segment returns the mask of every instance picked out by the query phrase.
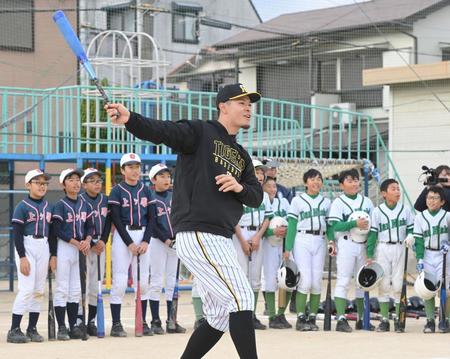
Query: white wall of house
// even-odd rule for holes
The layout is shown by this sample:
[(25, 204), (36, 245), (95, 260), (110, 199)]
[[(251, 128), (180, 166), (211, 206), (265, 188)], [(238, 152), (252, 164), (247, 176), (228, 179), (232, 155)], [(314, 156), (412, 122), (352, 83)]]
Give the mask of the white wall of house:
[(450, 32), (450, 6), (446, 6), (422, 19), (417, 21), (414, 25), (413, 33), (418, 39), (418, 53), (419, 63), (431, 63), (441, 61), (442, 52), (439, 46), (439, 42), (450, 42), (449, 34)]
[(256, 91), (257, 89), (257, 70), (256, 66), (250, 66), (252, 65), (241, 60), (239, 62), (239, 82), (243, 84), (248, 91)]
[[(450, 128), (449, 113), (433, 96), (428, 89), (418, 83), (391, 86), (393, 107), (391, 111), (391, 119), (390, 148), (394, 164), (413, 202), (423, 188), (422, 184), (418, 182), (418, 177), (421, 172), (421, 166), (426, 165), (434, 168), (441, 164), (450, 164), (450, 144), (449, 140)], [(450, 94), (448, 90), (450, 84), (450, 80), (428, 81), (428, 87), (437, 94), (446, 104), (450, 103)]]

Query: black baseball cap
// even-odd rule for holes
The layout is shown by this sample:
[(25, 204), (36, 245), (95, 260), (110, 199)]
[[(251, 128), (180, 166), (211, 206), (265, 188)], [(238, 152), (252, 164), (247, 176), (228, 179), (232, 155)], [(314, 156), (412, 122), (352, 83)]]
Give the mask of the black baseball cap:
[(227, 85), (221, 88), (218, 92), (216, 100), (216, 107), (218, 108), (219, 104), (227, 101), (232, 100), (238, 99), (245, 96), (249, 96), (251, 103), (259, 101), (261, 97), (260, 93), (254, 92), (247, 92), (244, 86), (240, 83), (235, 84)]

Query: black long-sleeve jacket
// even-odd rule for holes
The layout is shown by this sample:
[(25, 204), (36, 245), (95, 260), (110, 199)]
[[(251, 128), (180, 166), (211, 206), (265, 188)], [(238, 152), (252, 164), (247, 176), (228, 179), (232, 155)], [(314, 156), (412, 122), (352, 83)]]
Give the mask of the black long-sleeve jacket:
[[(163, 143), (178, 153), (174, 182), (174, 188), (171, 218), (175, 233), (186, 231), (198, 231), (231, 237), (243, 211), (243, 204), (255, 208), (259, 206), (263, 198), (263, 191), (255, 176), (254, 170), (250, 156), (241, 145), (237, 143), (234, 135), (230, 135), (222, 124), (218, 121), (181, 121), (177, 122), (149, 119), (132, 112), (129, 120), (126, 124), (127, 130), (140, 139), (147, 140), (157, 144)], [(215, 176), (230, 173), (243, 187), (243, 191), (239, 193), (229, 192), (225, 193), (219, 192)]]

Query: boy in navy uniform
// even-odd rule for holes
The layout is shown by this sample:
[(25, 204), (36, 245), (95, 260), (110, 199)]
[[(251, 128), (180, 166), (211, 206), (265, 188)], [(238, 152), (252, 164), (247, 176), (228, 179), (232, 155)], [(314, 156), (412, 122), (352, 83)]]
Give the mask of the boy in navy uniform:
[[(140, 255), (140, 276), (145, 279), (149, 277), (150, 263), (148, 249), (151, 233), (148, 223), (148, 202), (150, 202), (150, 190), (140, 181), (141, 169), (141, 159), (137, 154), (129, 153), (122, 156), (120, 162), (121, 172), (125, 180), (116, 185), (110, 193), (109, 200), (112, 222), (116, 229), (114, 233), (112, 245), (112, 265), (113, 279), (110, 302), (113, 325), (111, 331), (111, 336), (118, 337), (126, 337), (127, 335), (121, 323), (120, 317), (122, 300), (127, 286), (128, 274), (128, 268), (132, 263), (133, 283), (137, 282), (137, 256)], [(141, 280), (141, 293), (147, 293), (149, 285), (147, 280)], [(144, 335), (153, 335), (152, 331), (144, 320)], [(143, 319), (145, 319), (147, 306), (147, 301), (142, 299), (142, 307)]]
[[(175, 249), (173, 247), (175, 243), (175, 237), (170, 219), (170, 212), (172, 204), (172, 192), (169, 190), (171, 182), (171, 172), (165, 164), (160, 163), (152, 167), (149, 173), (149, 177), (154, 186), (155, 190), (152, 194), (149, 211), (151, 223), (152, 236), (150, 243), (150, 285), (149, 292), (146, 296), (149, 300), (152, 316), (151, 328), (155, 334), (164, 334), (159, 315), (159, 302), (164, 278), (165, 276), (165, 294), (167, 306), (167, 318), (169, 319), (172, 306), (173, 293), (176, 282), (176, 276), (178, 260)], [(187, 331), (176, 322), (176, 328), (172, 329), (166, 324), (166, 331), (169, 333), (183, 333)]]
[(99, 256), (100, 264), (100, 278), (103, 278), (105, 266), (105, 245), (108, 240), (111, 228), (111, 219), (108, 215), (108, 198), (105, 194), (101, 193), (103, 181), (103, 174), (94, 168), (87, 168), (81, 180), (83, 188), (86, 191), (80, 195), (89, 205), (93, 214), (92, 219), (94, 223), (94, 232), (93, 239), (91, 243), (91, 249), (87, 256), (87, 273), (88, 285), (87, 289), (88, 307), (88, 321), (87, 330), (89, 335), (93, 336), (97, 336), (97, 329), (95, 324), (95, 320), (97, 312), (97, 287), (98, 275), (97, 262)]
[[(81, 298), (80, 270), (79, 261), (79, 252), (86, 256), (89, 252), (94, 229), (90, 207), (84, 199), (78, 195), (81, 188), (81, 178), (83, 174), (82, 170), (69, 168), (62, 171), (60, 175), (59, 180), (65, 192), (65, 197), (58, 201), (55, 205), (53, 213), (53, 231), (56, 237), (57, 247), (56, 286), (54, 300), (56, 318), (58, 323), (57, 340), (81, 339), (83, 332), (76, 324), (79, 302)], [(69, 322), (70, 332), (68, 333), (65, 323), (66, 307)]]
[[(15, 255), (18, 277), (18, 291), (13, 305), (11, 326), (7, 336), (7, 342), (12, 343), (43, 342), (44, 338), (38, 333), (36, 327), (40, 312), (49, 262), (49, 248), (48, 241), (52, 207), (44, 198), (47, 192), (50, 176), (37, 169), (28, 172), (25, 177), (25, 185), (29, 192), (28, 197), (22, 200), (15, 208), (12, 220), (13, 236), (16, 250)], [(29, 321), (26, 336), (20, 329), (21, 320), (25, 312), (29, 312)]]

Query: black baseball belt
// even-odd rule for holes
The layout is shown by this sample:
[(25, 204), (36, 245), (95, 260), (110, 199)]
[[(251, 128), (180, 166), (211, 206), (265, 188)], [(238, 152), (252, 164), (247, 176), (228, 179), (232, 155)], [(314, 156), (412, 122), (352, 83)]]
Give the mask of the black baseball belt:
[(363, 242), (358, 242), (350, 238), (350, 237), (346, 235), (340, 238), (343, 238), (345, 240), (350, 240), (355, 243), (360, 244), (364, 244), (368, 241), (367, 240)]
[(306, 234), (319, 235), (324, 235), (324, 231), (318, 230), (297, 230), (298, 233)]
[(255, 231), (259, 229), (257, 226), (240, 226), (241, 228), (246, 229), (250, 231)]
[(129, 225), (128, 224), (127, 229), (131, 231), (135, 231), (142, 230), (143, 226), (137, 225)]

